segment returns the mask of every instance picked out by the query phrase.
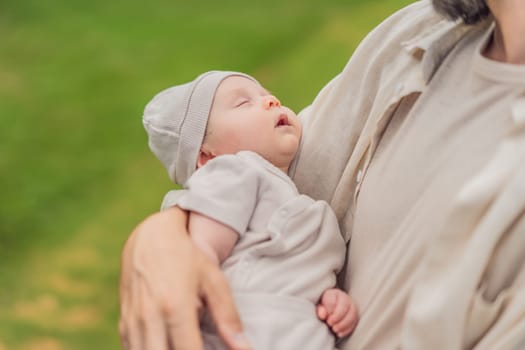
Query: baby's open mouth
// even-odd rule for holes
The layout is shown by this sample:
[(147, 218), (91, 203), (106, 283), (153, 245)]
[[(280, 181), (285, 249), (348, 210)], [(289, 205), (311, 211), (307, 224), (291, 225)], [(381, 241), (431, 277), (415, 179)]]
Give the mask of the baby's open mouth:
[(283, 114), (280, 115), (277, 122), (276, 127), (285, 126), (286, 126), (290, 125), (288, 119), (287, 115), (283, 113)]

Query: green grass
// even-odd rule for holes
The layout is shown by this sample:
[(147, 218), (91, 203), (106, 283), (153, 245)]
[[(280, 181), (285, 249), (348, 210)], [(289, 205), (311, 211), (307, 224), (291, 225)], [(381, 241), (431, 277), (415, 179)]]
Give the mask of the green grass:
[(188, 2), (131, 0), (126, 2), (94, 0), (85, 2), (58, 0), (43, 1), (18, 0), (1, 2), (0, 8), (0, 182), (2, 189), (0, 204), (0, 349), (119, 349), (116, 327), (118, 315), (117, 288), (120, 250), (128, 234), (140, 220), (157, 209), (163, 194), (172, 187), (160, 164), (148, 151), (140, 117), (144, 105), (154, 93), (165, 87), (188, 80), (207, 69), (234, 69), (251, 73), (296, 111), (308, 104), (323, 85), (340, 71), (361, 38), (382, 19), (410, 0), (343, 1), (339, 0), (280, 1), (272, 0), (250, 4), (236, 0), (195, 5)]

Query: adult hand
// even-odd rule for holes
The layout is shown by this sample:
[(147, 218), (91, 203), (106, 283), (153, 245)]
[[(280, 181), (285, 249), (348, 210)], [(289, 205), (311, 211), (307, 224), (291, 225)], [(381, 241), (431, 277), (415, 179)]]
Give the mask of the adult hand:
[(242, 327), (227, 282), (219, 268), (209, 261), (193, 244), (186, 230), (187, 213), (177, 208), (172, 208), (151, 216), (139, 225), (132, 233), (123, 250), (120, 290), (121, 315), (118, 329), (124, 350), (144, 350), (148, 349), (161, 350), (199, 350), (203, 347), (199, 329), (198, 310), (205, 304), (216, 324), (219, 335), (231, 350), (245, 350), (250, 348), (242, 334)]

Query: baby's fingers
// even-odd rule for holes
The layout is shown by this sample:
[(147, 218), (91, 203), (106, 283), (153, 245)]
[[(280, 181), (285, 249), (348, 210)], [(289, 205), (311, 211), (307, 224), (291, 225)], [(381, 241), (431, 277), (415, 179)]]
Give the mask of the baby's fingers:
[(329, 325), (333, 327), (334, 326), (344, 319), (344, 318), (350, 310), (351, 307), (349, 303), (339, 302), (338, 302), (333, 310), (328, 317), (326, 321)]
[(319, 304), (316, 307), (316, 312), (318, 317), (321, 321), (325, 321), (328, 316), (328, 312), (326, 308), (323, 305)]
[(324, 292), (321, 298), (319, 305), (323, 307), (327, 313), (328, 314), (332, 314), (337, 306), (338, 298), (338, 291), (335, 289), (329, 289)]
[(348, 310), (340, 320), (331, 326), (333, 332), (340, 338), (345, 337), (351, 334), (355, 328), (357, 324), (358, 318), (357, 311), (354, 306), (350, 306)]

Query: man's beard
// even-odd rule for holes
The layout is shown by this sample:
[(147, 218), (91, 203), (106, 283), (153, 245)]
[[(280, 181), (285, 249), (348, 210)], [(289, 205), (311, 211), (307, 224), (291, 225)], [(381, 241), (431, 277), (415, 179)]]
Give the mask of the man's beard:
[(485, 0), (432, 0), (433, 8), (439, 13), (450, 19), (455, 20), (461, 18), (465, 24), (475, 24), (490, 16), (490, 11)]

